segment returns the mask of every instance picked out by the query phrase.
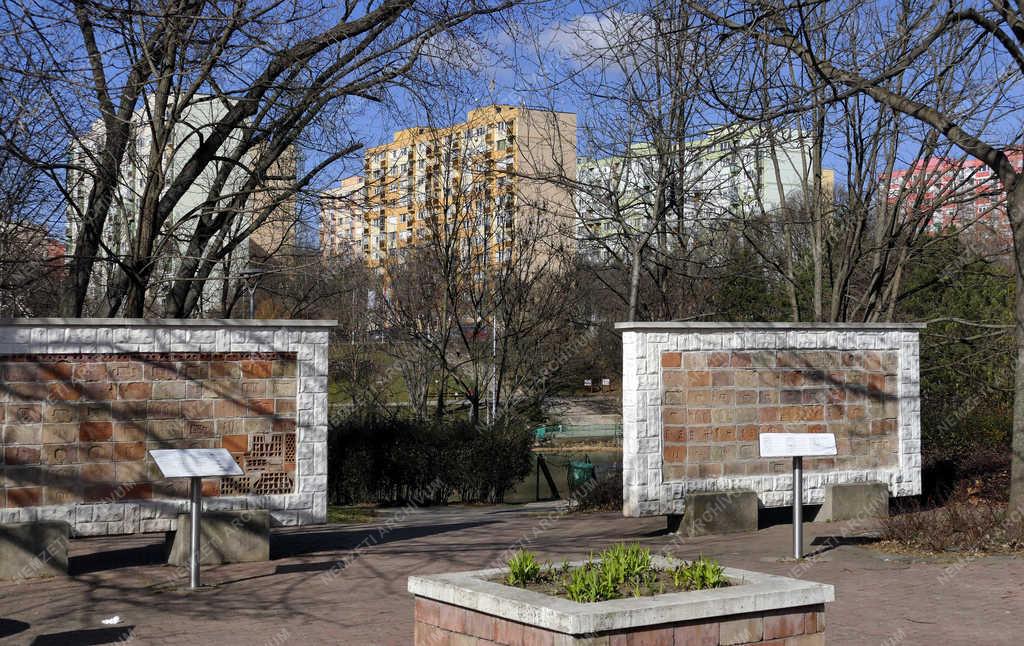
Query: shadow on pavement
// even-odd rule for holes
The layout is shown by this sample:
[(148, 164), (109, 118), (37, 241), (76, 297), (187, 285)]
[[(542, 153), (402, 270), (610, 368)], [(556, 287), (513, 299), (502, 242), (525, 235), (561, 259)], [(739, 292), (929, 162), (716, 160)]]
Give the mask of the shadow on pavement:
[(133, 638), (134, 625), (125, 627), (79, 630), (39, 635), (31, 642), (31, 646), (96, 646), (100, 645), (127, 642)]
[(68, 574), (73, 576), (129, 567), (166, 564), (168, 554), (167, 547), (163, 541), (156, 540), (153, 544), (148, 545), (94, 552), (70, 557), (68, 564)]
[(21, 621), (10, 619), (0, 618), (0, 638), (3, 638), (18, 634), (26, 630), (30, 627), (30, 624)]
[(271, 560), (320, 552), (347, 550), (370, 547), (389, 543), (422, 538), (449, 532), (454, 532), (497, 523), (491, 519), (479, 521), (429, 525), (390, 527), (385, 524), (375, 527), (362, 527), (348, 530), (322, 529), (276, 535), (272, 537), (271, 548)]

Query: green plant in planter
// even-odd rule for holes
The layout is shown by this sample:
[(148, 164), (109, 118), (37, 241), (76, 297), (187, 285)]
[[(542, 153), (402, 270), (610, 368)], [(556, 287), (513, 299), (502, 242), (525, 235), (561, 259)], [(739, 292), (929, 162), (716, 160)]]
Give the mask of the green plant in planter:
[(507, 560), (507, 565), (509, 572), (506, 578), (506, 584), (514, 586), (524, 586), (539, 580), (541, 575), (541, 567), (534, 553), (524, 550), (520, 550)]
[(716, 561), (702, 556), (696, 560), (688, 563), (683, 563), (672, 570), (672, 576), (674, 587), (690, 590), (701, 590), (722, 587), (728, 585), (728, 581), (724, 574), (724, 568)]

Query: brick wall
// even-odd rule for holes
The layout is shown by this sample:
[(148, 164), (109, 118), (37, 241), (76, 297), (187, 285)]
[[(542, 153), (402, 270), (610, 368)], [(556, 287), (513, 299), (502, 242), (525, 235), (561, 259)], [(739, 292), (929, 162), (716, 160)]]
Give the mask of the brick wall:
[(153, 448), (227, 448), (246, 473), (241, 477), (203, 480), (207, 509), (267, 508), (276, 525), (322, 521), (326, 510), (326, 330), (311, 322), (215, 321), (160, 322), (123, 320), (98, 323), (86, 319), (65, 321), (31, 320), (0, 324), (0, 522), (21, 522), (39, 519), (68, 521), (79, 535), (169, 530), (185, 507), (187, 479), (164, 480), (148, 453)]
[(0, 356), (0, 402), (4, 402), (3, 455), (0, 464), (0, 507), (23, 507), (121, 499), (180, 498), (187, 494), (187, 480), (164, 480), (148, 451), (161, 448), (227, 448), (246, 473), (244, 477), (206, 480), (203, 484), (204, 495), (233, 494), (292, 494), (295, 468), (296, 359), (294, 353), (199, 354), (163, 353), (157, 354), (89, 354)]
[(862, 482), (884, 482), (895, 497), (921, 493), (918, 325), (895, 324), (631, 323), (616, 326), (623, 332), (623, 474), (624, 514), (632, 516), (684, 514), (687, 492), (703, 491), (754, 490), (766, 508), (792, 504), (792, 480), (789, 461), (759, 459), (758, 436), (764, 432), (835, 432), (838, 456), (805, 460), (805, 503), (822, 503), (826, 485)]
[(807, 471), (868, 470), (897, 467), (898, 351), (766, 350), (761, 351), (716, 351), (662, 352), (661, 357), (663, 393), (662, 421), (664, 467), (663, 477), (665, 481), (740, 475), (786, 474), (792, 468), (789, 460), (759, 459), (759, 434), (763, 433), (833, 433), (836, 437), (838, 456), (805, 459), (804, 467)]
[(806, 606), (775, 611), (709, 618), (705, 620), (681, 622), (587, 635), (568, 635), (516, 622), (453, 605), (418, 597), (415, 603), (414, 645), (419, 646), (444, 646), (471, 643), (481, 646), (531, 644), (593, 646), (626, 646), (632, 644), (656, 644), (660, 646), (731, 646), (745, 644), (770, 644), (774, 646), (825, 646), (825, 614), (823, 605)]

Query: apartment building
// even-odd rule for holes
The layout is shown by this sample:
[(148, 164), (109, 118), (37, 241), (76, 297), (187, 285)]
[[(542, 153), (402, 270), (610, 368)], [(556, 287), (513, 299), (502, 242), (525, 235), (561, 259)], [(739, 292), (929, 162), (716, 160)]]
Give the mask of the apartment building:
[(571, 239), (573, 212), (570, 192), (558, 178), (575, 176), (576, 115), (509, 105), (493, 105), (470, 110), (465, 122), (443, 127), (415, 127), (395, 132), (391, 142), (365, 151), (363, 176), (348, 178), (322, 198), (321, 239), (325, 255), (346, 252), (362, 254), (369, 266), (379, 266), (437, 235), (457, 239), (460, 250), (480, 266), (507, 261), (516, 236), (539, 236), (550, 250), (564, 249)]
[(364, 256), (364, 240), (369, 227), (366, 221), (365, 184), (362, 176), (351, 176), (342, 180), (340, 186), (323, 192), (320, 197), (321, 226), (319, 231), (321, 252), (325, 257), (352, 256)]
[[(809, 139), (792, 130), (776, 131), (769, 135), (759, 130), (728, 127), (710, 131), (706, 137), (687, 142), (666, 152), (649, 143), (633, 143), (622, 155), (580, 160), (578, 168), (579, 189), (575, 201), (578, 217), (577, 235), (582, 253), (594, 259), (620, 251), (623, 241), (644, 233), (662, 210), (661, 226), (671, 231), (674, 227), (692, 228), (743, 215), (776, 211), (785, 201), (799, 199), (809, 189), (811, 182), (811, 152)], [(834, 170), (823, 169), (823, 191), (830, 195), (834, 189)]]
[[(954, 159), (942, 157), (933, 157), (919, 161), (909, 168), (896, 170), (882, 180), (886, 190), (886, 202), (890, 208), (898, 209), (908, 218), (926, 217), (929, 231), (936, 232), (951, 228), (965, 231), (974, 240), (1005, 245), (1010, 244), (1012, 237), (1006, 210), (1006, 195), (1001, 183), (989, 167), (976, 159)], [(1007, 151), (1007, 156), (1017, 171), (1024, 170), (1024, 147)]]
[[(127, 257), (140, 226), (141, 201), (150, 178), (147, 169), (158, 154), (162, 156), (163, 184), (166, 188), (226, 111), (222, 101), (200, 96), (182, 110), (162, 151), (155, 151), (149, 114), (154, 106), (140, 107), (132, 116), (131, 137), (118, 173), (116, 189), (104, 227), (101, 246), (89, 288), (89, 301), (100, 302), (121, 258)], [(295, 182), (298, 158), (293, 149), (282, 156), (268, 174), (268, 179), (251, 196), (241, 217), (236, 218), (228, 235), (243, 236), (257, 216), (269, 208), (270, 214), (266, 221), (246, 237), (247, 244), (240, 245), (216, 265), (204, 287), (199, 314), (217, 313), (229, 281), (237, 281), (243, 269), (254, 263), (259, 264), (296, 246), (297, 212), (294, 197), (279, 198)], [(211, 187), (220, 165), (209, 165), (183, 195), (158, 234), (153, 254), (159, 261), (151, 284), (164, 285), (175, 275), (188, 241), (195, 230), (201, 208), (209, 205)], [(102, 120), (97, 120), (90, 129), (71, 144), (69, 152), (67, 230), (68, 249), (70, 254), (81, 234), (81, 217), (86, 211), (93, 182), (96, 155), (103, 141), (104, 131)], [(234, 168), (220, 195), (228, 195), (240, 188), (248, 177), (240, 168)], [(154, 289), (149, 310), (160, 316), (159, 290)], [(239, 140), (239, 136), (229, 136), (221, 149), (226, 155)]]

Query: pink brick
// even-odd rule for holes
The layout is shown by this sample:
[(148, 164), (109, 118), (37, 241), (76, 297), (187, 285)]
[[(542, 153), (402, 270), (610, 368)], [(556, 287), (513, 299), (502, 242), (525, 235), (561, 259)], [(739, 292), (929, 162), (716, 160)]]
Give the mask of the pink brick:
[(414, 642), (415, 646), (450, 646), (450, 633), (432, 625), (417, 621), (414, 630)]
[(800, 635), (805, 632), (805, 613), (799, 612), (794, 613), (774, 614), (766, 614), (763, 621), (764, 640)]
[(674, 646), (718, 646), (719, 642), (719, 626), (718, 622), (711, 622), (709, 623), (701, 623), (684, 626), (679, 626), (674, 629)]
[(465, 633), (466, 619), (466, 609), (460, 607), (442, 603), (440, 604), (438, 626), (452, 632), (461, 633)]
[(499, 620), (496, 625), (496, 631), (494, 641), (502, 645), (514, 646), (522, 643), (524, 639), (524, 628), (523, 624), (511, 621), (503, 620)]
[(465, 632), (470, 635), (493, 641), (496, 634), (496, 624), (497, 618), (486, 614), (467, 610), (466, 615)]
[(440, 606), (437, 602), (429, 599), (420, 598), (416, 598), (415, 603), (415, 618), (417, 622), (422, 622), (436, 626), (439, 622)]

